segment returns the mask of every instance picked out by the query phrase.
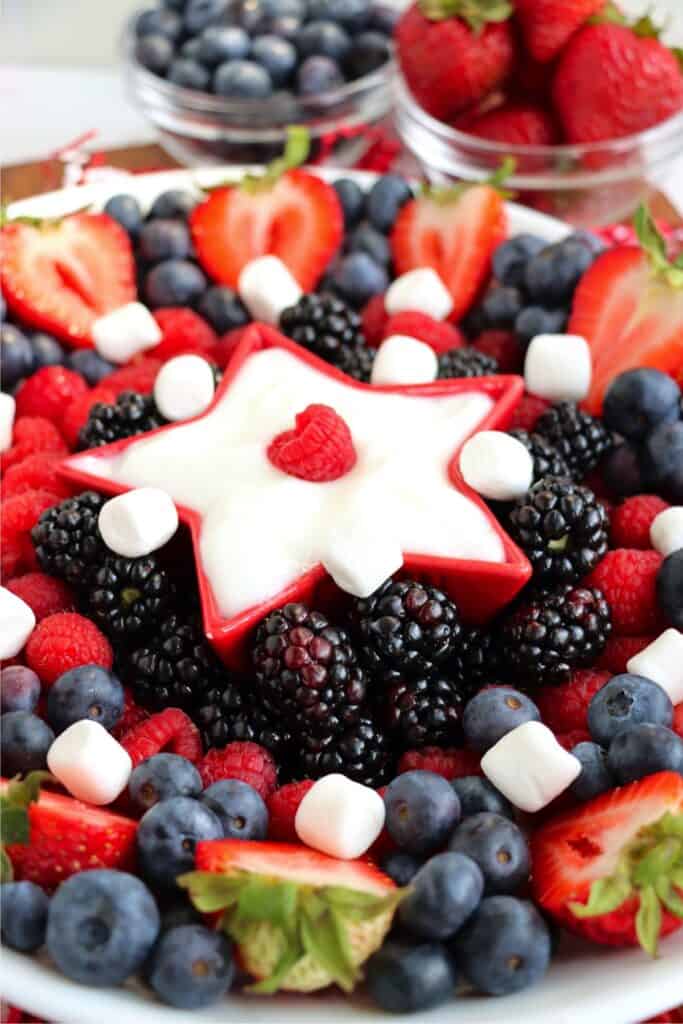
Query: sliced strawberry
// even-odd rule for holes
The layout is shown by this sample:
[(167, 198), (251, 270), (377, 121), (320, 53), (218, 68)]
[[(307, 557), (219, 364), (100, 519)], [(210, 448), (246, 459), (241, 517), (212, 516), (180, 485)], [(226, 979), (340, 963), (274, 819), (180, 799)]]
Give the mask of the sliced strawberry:
[(192, 212), (191, 229), (199, 261), (212, 279), (235, 288), (241, 271), (252, 259), (268, 254), (276, 255), (284, 262), (304, 290), (312, 291), (338, 248), (343, 236), (343, 213), (335, 190), (320, 178), (296, 168), (285, 173), (271, 185), (255, 188), (233, 185), (217, 189)]
[(92, 325), (98, 317), (136, 299), (135, 269), (131, 245), (127, 234), (114, 220), (103, 214), (77, 213), (56, 222), (43, 222), (40, 226), (17, 221), (5, 225), (0, 232), (0, 282), (10, 310), (26, 325), (47, 331), (73, 347), (90, 347)]
[(506, 218), (503, 199), (496, 189), (487, 184), (431, 195), (422, 196), (405, 204), (396, 220), (391, 239), (392, 252), (397, 274), (402, 274), (416, 268), (429, 266), (437, 271), (451, 293), (454, 306), (451, 319), (456, 322), (467, 312), (490, 275), (492, 253), (505, 236)]

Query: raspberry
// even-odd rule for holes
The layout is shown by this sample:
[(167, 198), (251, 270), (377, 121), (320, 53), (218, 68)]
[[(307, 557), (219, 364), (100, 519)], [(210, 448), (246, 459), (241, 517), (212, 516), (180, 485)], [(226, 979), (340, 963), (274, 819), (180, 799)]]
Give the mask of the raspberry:
[(516, 373), (521, 370), (523, 361), (523, 352), (519, 340), (514, 333), (502, 330), (488, 330), (479, 335), (472, 345), (474, 349), (496, 360), (500, 373)]
[(218, 338), (211, 326), (200, 316), (192, 310), (185, 308), (168, 307), (155, 312), (154, 317), (163, 335), (161, 342), (149, 351), (149, 355), (164, 361), (181, 354), (191, 353), (210, 358)]
[(66, 407), (75, 398), (87, 392), (88, 386), (81, 375), (62, 366), (48, 366), (42, 368), (22, 383), (16, 394), (16, 408), (17, 416), (33, 416), (44, 417), (59, 427)]
[(680, 703), (675, 706), (673, 711), (672, 730), (678, 734), (683, 739), (683, 703)]
[(303, 798), (315, 783), (311, 779), (298, 782), (292, 782), (275, 790), (269, 797), (267, 801), (269, 816), (269, 827), (268, 836), (269, 840), (280, 842), (291, 842), (295, 843), (299, 841), (294, 825), (296, 813)]
[(363, 309), (361, 316), (361, 329), (367, 345), (373, 348), (377, 348), (386, 336), (385, 329), (388, 317), (384, 302), (384, 295), (380, 294), (372, 297)]
[(152, 392), (156, 377), (162, 364), (161, 360), (148, 357), (124, 367), (104, 378), (101, 384), (110, 389), (118, 396), (121, 392), (129, 390), (144, 394), (148, 394)]
[(587, 669), (576, 671), (568, 682), (557, 686), (547, 685), (537, 690), (534, 699), (540, 711), (543, 722), (556, 733), (565, 733), (575, 730), (587, 730), (587, 709), (592, 697), (610, 678), (609, 672), (600, 670)]
[(16, 420), (13, 433), (13, 444), (11, 448), (0, 456), (0, 467), (3, 473), (29, 456), (37, 452), (49, 452), (64, 455), (68, 454), (68, 450), (62, 436), (53, 423), (42, 417), (23, 417)]
[(611, 518), (611, 534), (613, 546), (617, 548), (626, 548), (648, 550), (652, 548), (650, 540), (650, 527), (653, 521), (659, 513), (671, 506), (656, 495), (637, 495), (627, 499), (613, 511)]
[(75, 398), (67, 407), (63, 417), (61, 426), (64, 437), (71, 448), (76, 450), (80, 431), (87, 421), (91, 408), (98, 403), (112, 404), (116, 401), (117, 391), (106, 385), (99, 385), (88, 392)]
[(591, 737), (587, 729), (574, 729), (565, 733), (560, 732), (556, 733), (556, 738), (558, 742), (565, 750), (570, 751), (573, 747), (582, 742), (586, 742), (591, 741)]
[(214, 349), (213, 356), (214, 362), (218, 365), (219, 369), (224, 370), (229, 363), (242, 340), (248, 327), (239, 327), (231, 330), (221, 337)]
[(522, 397), (517, 407), (514, 412), (512, 420), (510, 424), (510, 429), (522, 429), (532, 432), (540, 416), (550, 407), (550, 403), (543, 399), (537, 396), (525, 393)]
[(187, 715), (179, 708), (166, 708), (165, 710), (142, 720), (120, 738), (121, 745), (127, 750), (135, 767), (150, 757), (164, 750), (179, 755), (194, 763), (200, 762), (203, 752), (199, 730)]
[(39, 452), (26, 458), (8, 469), (3, 481), (3, 496), (7, 498), (33, 490), (44, 490), (56, 495), (61, 498), (71, 495), (71, 489), (59, 474), (57, 468), (61, 461), (61, 456), (56, 454)]
[(612, 611), (613, 632), (617, 635), (635, 635), (656, 632), (663, 624), (663, 616), (657, 604), (656, 593), (656, 577), (663, 559), (656, 551), (642, 551), (622, 548), (609, 552), (585, 581), (586, 586), (599, 588), (603, 593)]
[(604, 650), (598, 659), (597, 666), (613, 674), (619, 674), (627, 671), (627, 662), (634, 656), (655, 640), (656, 636), (612, 636), (608, 640)]
[(18, 577), (7, 584), (7, 589), (23, 600), (33, 611), (38, 623), (49, 616), (62, 612), (71, 611), (75, 608), (75, 602), (71, 591), (67, 585), (60, 580), (39, 572), (35, 572)]
[(0, 525), (0, 579), (5, 584), (19, 573), (27, 550), (26, 546), (17, 535), (5, 535)]
[(292, 476), (313, 482), (326, 482), (336, 480), (350, 471), (356, 463), (357, 457), (350, 431), (345, 421), (329, 406), (313, 404), (296, 416), (294, 429), (277, 435), (268, 447), (268, 457), (275, 467)]
[(392, 316), (385, 323), (383, 333), (383, 340), (393, 335), (403, 335), (418, 339), (432, 348), (439, 355), (453, 349), (462, 347), (464, 343), (463, 334), (453, 325), (446, 322), (439, 321), (423, 313), (406, 311)]
[(229, 744), (223, 749), (210, 749), (197, 766), (205, 788), (217, 781), (228, 778), (238, 779), (251, 785), (265, 801), (276, 788), (277, 782), (277, 768), (274, 760), (267, 750), (255, 743), (238, 741)]
[(42, 490), (31, 490), (11, 497), (2, 502), (0, 530), (0, 546), (4, 550), (5, 546), (9, 546), (8, 568), (13, 568), (11, 574), (15, 575), (20, 571), (30, 571), (38, 568), (30, 533), (43, 512), (61, 501), (58, 496)]
[(480, 758), (475, 752), (465, 749), (430, 747), (425, 747), (419, 750), (408, 751), (402, 755), (398, 767), (399, 774), (414, 770), (424, 770), (434, 772), (449, 780), (470, 775), (481, 775)]
[(113, 662), (113, 651), (107, 639), (90, 620), (76, 613), (59, 613), (47, 617), (37, 625), (28, 641), (26, 649), (27, 664), (36, 672), (46, 687), (51, 686), (61, 674), (73, 668), (93, 664), (111, 669)]
[(119, 740), (130, 732), (143, 722), (147, 720), (151, 717), (149, 712), (136, 703), (132, 692), (128, 687), (124, 687), (124, 708), (122, 716), (111, 731), (113, 736)]

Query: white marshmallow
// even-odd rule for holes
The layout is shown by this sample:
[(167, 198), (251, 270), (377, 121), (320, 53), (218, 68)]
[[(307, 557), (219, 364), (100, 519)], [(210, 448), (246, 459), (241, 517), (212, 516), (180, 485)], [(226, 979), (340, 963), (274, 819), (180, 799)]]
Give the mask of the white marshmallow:
[(367, 598), (386, 580), (403, 566), (403, 554), (397, 540), (388, 531), (376, 532), (366, 531), (359, 526), (350, 529), (336, 532), (322, 562), (325, 569), (340, 589), (358, 598)]
[(590, 349), (585, 339), (577, 335), (561, 335), (538, 335), (531, 341), (525, 357), (524, 376), (527, 391), (551, 401), (578, 401), (586, 397), (590, 388), (592, 371)]
[(385, 298), (385, 309), (390, 316), (407, 311), (418, 311), (438, 320), (445, 319), (453, 309), (452, 297), (442, 280), (434, 269), (427, 267), (412, 270), (395, 279), (386, 291)]
[(657, 514), (650, 527), (650, 539), (654, 548), (665, 557), (683, 548), (683, 506), (673, 506)]
[(481, 431), (473, 436), (464, 444), (460, 454), (460, 468), (465, 482), (481, 495), (492, 500), (509, 501), (522, 496), (529, 490), (533, 479), (533, 458), (524, 445), (515, 438), (501, 431)]
[(47, 754), (47, 762), (49, 770), (75, 798), (94, 805), (106, 805), (116, 799), (127, 785), (132, 769), (132, 762), (128, 752), (100, 723), (87, 719), (76, 721), (54, 740)]
[(15, 657), (24, 647), (36, 624), (35, 616), (31, 608), (24, 601), (7, 589), (0, 586), (0, 659)]
[(647, 678), (657, 683), (666, 691), (674, 705), (683, 702), (683, 633), (674, 628), (669, 628), (659, 635), (651, 644), (629, 659), (627, 663), (627, 671)]
[(341, 774), (331, 774), (318, 780), (304, 797), (300, 804), (295, 817), (295, 827), (298, 837), (304, 844), (334, 857), (347, 860), (354, 859), (365, 853), (380, 835), (385, 822), (385, 807), (383, 799), (375, 790), (353, 781)]
[(534, 813), (547, 805), (568, 787), (580, 773), (581, 765), (578, 759), (568, 752), (559, 744), (551, 730), (540, 722), (530, 721), (519, 726), (504, 736), (482, 756), (481, 765), (482, 770), (491, 783), (518, 808), (529, 813)]
[(254, 319), (277, 326), (282, 312), (287, 308), (297, 303), (303, 294), (302, 289), (285, 264), (275, 255), (267, 255), (253, 260), (246, 265), (241, 272), (238, 281), (238, 293)]
[(107, 547), (118, 555), (128, 558), (143, 557), (160, 548), (174, 535), (178, 527), (178, 515), (176, 507), (169, 495), (163, 490), (153, 487), (141, 487), (124, 493), (109, 500), (102, 506), (98, 519), (99, 530)]
[(186, 354), (171, 359), (163, 365), (155, 380), (154, 389), (154, 398), (157, 406), (164, 417), (171, 421), (178, 421), (194, 418), (207, 410), (213, 400), (215, 389), (214, 375), (210, 364), (200, 356), (192, 354)]
[(429, 383), (435, 380), (438, 374), (438, 359), (431, 347), (412, 337), (405, 335), (393, 335), (383, 341), (376, 354), (371, 373), (371, 384), (376, 385), (405, 385)]
[(0, 452), (4, 452), (12, 446), (13, 430), (15, 416), (16, 404), (14, 397), (4, 392), (0, 392)]
[(124, 364), (138, 353), (153, 347), (162, 340), (162, 331), (147, 307), (137, 302), (132, 302), (117, 309), (96, 320), (92, 327), (92, 337), (96, 350), (105, 359), (116, 364)]

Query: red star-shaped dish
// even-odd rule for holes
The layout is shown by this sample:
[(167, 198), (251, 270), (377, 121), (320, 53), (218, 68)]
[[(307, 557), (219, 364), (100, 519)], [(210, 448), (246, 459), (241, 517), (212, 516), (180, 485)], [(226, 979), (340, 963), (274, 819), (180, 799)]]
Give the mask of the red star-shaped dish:
[[(231, 361), (209, 409), (200, 417), (73, 456), (61, 468), (70, 481), (113, 495), (140, 486), (157, 486), (169, 492), (192, 536), (206, 635), (227, 664), (239, 663), (246, 636), (268, 612), (290, 601), (314, 602), (317, 590), (328, 577), (323, 563), (336, 537), (353, 538), (360, 531), (360, 556), (391, 539), (404, 553), (403, 572), (439, 586), (454, 599), (468, 620), (483, 621), (510, 601), (530, 577), (530, 565), (477, 495), (463, 482), (457, 459), (463, 442), (477, 430), (505, 428), (522, 393), (522, 380), (513, 376), (438, 381), (427, 385), (371, 387), (352, 380), (269, 327), (257, 323), (248, 329)], [(313, 483), (285, 474), (269, 462), (266, 452), (272, 438), (293, 426), (296, 415), (315, 402), (332, 406), (349, 425), (358, 455), (356, 466), (338, 481)]]

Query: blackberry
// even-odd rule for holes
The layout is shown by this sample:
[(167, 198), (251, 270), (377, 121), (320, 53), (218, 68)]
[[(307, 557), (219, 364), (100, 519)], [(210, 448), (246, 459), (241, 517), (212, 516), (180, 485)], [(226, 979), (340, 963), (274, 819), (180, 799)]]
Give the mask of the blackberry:
[(98, 515), (106, 499), (94, 491), (86, 491), (77, 496), (65, 500), (45, 511), (40, 517), (31, 534), (39, 565), (44, 572), (63, 579), (76, 588), (83, 588), (89, 585), (106, 554), (106, 548), (99, 532)]
[(414, 581), (394, 581), (389, 579), (369, 598), (355, 601), (354, 614), (362, 644), (362, 656), (368, 667), (376, 671), (396, 670), (417, 675), (426, 675), (436, 666), (448, 660), (455, 652), (462, 628), (456, 607), (442, 592), (433, 587)]
[(139, 636), (157, 623), (161, 615), (165, 614), (174, 595), (174, 590), (168, 575), (160, 566), (156, 558), (150, 556), (136, 559), (108, 556), (94, 576), (93, 588), (88, 595), (89, 610), (93, 618), (106, 634), (119, 641), (137, 640)]
[(498, 652), (493, 635), (490, 631), (477, 627), (463, 627), (454, 656), (449, 662), (448, 668), (456, 680), (460, 691), (467, 700), (483, 687), (496, 681), (500, 673), (500, 667), (498, 663)]
[(362, 333), (360, 316), (342, 300), (329, 294), (305, 294), (295, 305), (284, 310), (280, 318), (280, 328), (286, 335), (306, 349), (348, 374), (362, 380), (368, 380), (374, 354), (368, 350)]
[(333, 773), (341, 773), (362, 784), (375, 788), (387, 782), (391, 776), (393, 767), (387, 739), (384, 733), (371, 718), (364, 717), (338, 736), (328, 736), (321, 738), (305, 737), (303, 741), (303, 752), (299, 762), (306, 777), (315, 779)]
[(564, 459), (572, 476), (578, 480), (583, 479), (598, 463), (611, 448), (613, 444), (612, 436), (602, 422), (579, 408), (574, 403), (560, 402), (544, 412), (536, 423), (535, 430), (549, 441)]
[(596, 588), (583, 588), (564, 584), (550, 591), (539, 591), (502, 621), (500, 635), (501, 662), (506, 668), (510, 681), (519, 688), (523, 689), (547, 683), (560, 684), (568, 681), (574, 669), (593, 665), (604, 648), (611, 631), (611, 612), (602, 592)]
[(79, 434), (79, 448), (83, 449), (94, 448), (156, 429), (168, 422), (160, 414), (152, 397), (132, 391), (124, 391), (119, 395), (114, 404), (98, 403), (91, 408), (88, 419)]
[(206, 748), (221, 748), (234, 741), (249, 741), (257, 743), (270, 751), (279, 763), (288, 756), (292, 743), (291, 735), (284, 729), (282, 723), (271, 719), (256, 705), (247, 687), (232, 682), (222, 687), (210, 690), (203, 695), (203, 700), (196, 713), (195, 719), (201, 731), (203, 742)]
[(253, 656), (260, 704), (275, 721), (284, 721), (295, 735), (327, 736), (340, 733), (358, 720), (367, 692), (367, 676), (345, 631), (330, 625), (324, 615), (301, 604), (292, 603), (268, 615), (257, 628)]
[(464, 347), (450, 349), (439, 356), (438, 365), (439, 369), (438, 378), (472, 378), (497, 374), (499, 369), (497, 361), (493, 358), (473, 348)]
[(546, 476), (561, 477), (571, 477), (569, 467), (564, 458), (547, 438), (536, 432), (530, 433), (522, 429), (514, 429), (509, 431), (510, 435), (520, 441), (532, 456), (533, 464), (533, 483)]
[(385, 691), (381, 699), (381, 720), (396, 747), (400, 752), (425, 746), (438, 746), (445, 747), (462, 745), (462, 717), (465, 700), (457, 684), (443, 675), (433, 675), (418, 677), (407, 677), (397, 673), (389, 673), (384, 681)]

